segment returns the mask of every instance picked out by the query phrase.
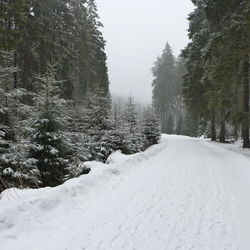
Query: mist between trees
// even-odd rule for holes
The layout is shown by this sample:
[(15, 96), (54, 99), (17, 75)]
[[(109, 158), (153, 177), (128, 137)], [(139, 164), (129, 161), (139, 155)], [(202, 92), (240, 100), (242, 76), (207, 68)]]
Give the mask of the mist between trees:
[(249, 137), (249, 97), (250, 45), (250, 1), (227, 1), (223, 0), (201, 1), (192, 0), (196, 8), (189, 16), (189, 34), (190, 42), (182, 52), (178, 59), (174, 58), (171, 48), (168, 43), (161, 56), (156, 61), (152, 71), (154, 76), (153, 87), (153, 103), (158, 115), (160, 116), (162, 133), (174, 133), (192, 136), (203, 136), (211, 138), (214, 142), (217, 139), (223, 143), (242, 139), (244, 148), (250, 148)]
[(70, 178), (89, 173), (90, 169), (85, 167), (84, 162), (92, 160), (105, 162), (109, 155), (116, 150), (120, 150), (126, 154), (136, 153), (145, 149), (149, 146), (158, 142), (160, 138), (159, 124), (151, 107), (146, 108), (142, 119), (138, 119), (133, 98), (128, 98), (123, 106), (115, 104), (112, 110), (112, 102), (109, 87), (104, 39), (100, 31), (101, 25), (97, 12), (97, 7), (94, 0), (22, 0), (6, 1), (2, 0), (0, 4), (0, 192), (11, 187), (30, 187), (34, 188), (59, 185)]

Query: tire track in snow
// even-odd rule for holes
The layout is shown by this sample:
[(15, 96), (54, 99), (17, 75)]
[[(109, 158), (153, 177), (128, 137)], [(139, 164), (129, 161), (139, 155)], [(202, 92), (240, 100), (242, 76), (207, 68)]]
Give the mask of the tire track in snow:
[[(170, 166), (164, 167), (162, 174), (154, 176), (155, 178), (160, 177), (157, 181), (158, 186), (154, 191), (154, 186), (148, 185), (148, 193), (154, 194), (150, 197), (148, 194), (143, 200), (140, 192), (140, 203), (133, 204), (134, 199), (131, 200), (129, 209), (132, 215), (139, 207), (141, 208), (134, 219), (135, 224), (133, 232), (133, 237), (131, 240), (131, 236), (126, 240), (134, 242), (135, 249), (157, 249), (153, 246), (150, 248), (150, 242), (154, 242), (159, 249), (237, 249), (235, 237), (236, 232), (233, 229), (234, 222), (233, 215), (233, 210), (230, 198), (225, 195), (226, 192), (219, 174), (216, 168), (218, 167), (215, 161), (208, 165), (195, 159), (194, 155), (190, 156), (190, 152), (182, 154), (180, 163), (177, 157), (174, 163), (170, 160), (165, 163)], [(116, 237), (117, 245), (122, 238)], [(110, 248), (116, 249), (114, 242)], [(148, 232), (150, 228), (153, 228), (154, 232)], [(161, 242), (161, 246), (157, 246), (156, 242)], [(129, 220), (124, 220), (124, 225), (126, 225)], [(143, 245), (143, 240), (149, 243)], [(188, 171), (184, 170), (188, 167)], [(176, 147), (175, 150), (180, 149)]]

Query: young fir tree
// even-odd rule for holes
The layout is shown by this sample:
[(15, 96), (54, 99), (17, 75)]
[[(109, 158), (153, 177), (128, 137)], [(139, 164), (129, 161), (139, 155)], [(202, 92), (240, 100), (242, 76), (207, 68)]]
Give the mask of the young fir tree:
[(90, 160), (106, 161), (107, 158), (112, 151), (112, 148), (109, 141), (109, 132), (111, 128), (109, 119), (110, 103), (110, 99), (109, 95), (105, 95), (102, 89), (95, 89), (95, 92), (89, 93), (85, 105), (86, 109), (85, 114), (85, 125), (84, 132), (87, 137), (86, 148), (87, 146), (90, 156)]
[(0, 55), (1, 60), (0, 69), (0, 192), (7, 188), (15, 186), (16, 187), (37, 187), (39, 183), (39, 173), (37, 169), (33, 164), (32, 160), (27, 160), (28, 148), (28, 143), (20, 141), (20, 126), (17, 124), (22, 124), (21, 116), (25, 116), (26, 112), (31, 109), (21, 102), (25, 93), (25, 90), (16, 88), (13, 83), (15, 82), (14, 74), (17, 72), (17, 68), (12, 65), (14, 55), (13, 51), (9, 52), (1, 50)]
[(14, 168), (12, 159), (11, 154), (11, 148), (15, 141), (16, 140), (14, 130), (11, 123), (10, 118), (10, 112), (12, 111), (9, 106), (11, 97), (12, 97), (10, 93), (13, 89), (13, 74), (16, 73), (17, 69), (15, 66), (14, 68), (12, 63), (13, 59), (13, 52), (10, 52), (2, 50), (0, 52), (0, 191), (1, 191), (9, 187), (9, 183), (13, 182)]
[(133, 97), (129, 97), (125, 106), (125, 108), (123, 118), (123, 123), (121, 128), (123, 135), (122, 148), (122, 152), (126, 154), (130, 154), (138, 152), (142, 150), (144, 145), (143, 146), (143, 141), (144, 139), (139, 127), (137, 120), (137, 116), (135, 108), (135, 105)]
[(161, 135), (160, 131), (160, 127), (158, 119), (157, 119), (153, 109), (151, 106), (149, 106), (144, 110), (144, 114), (142, 126), (142, 134), (144, 135), (145, 139), (145, 147), (147, 147), (158, 143), (160, 139)]
[(70, 150), (67, 145), (65, 139), (62, 135), (62, 131), (67, 123), (62, 111), (65, 101), (60, 98), (60, 90), (59, 86), (60, 82), (55, 79), (55, 67), (50, 65), (49, 64), (46, 74), (37, 78), (41, 84), (41, 93), (36, 100), (37, 114), (37, 120), (36, 118), (33, 125), (34, 129), (34, 133), (32, 139), (33, 146), (30, 152), (30, 158), (35, 159), (36, 161), (36, 165), (40, 173), (42, 186), (55, 186), (63, 183), (68, 174)]

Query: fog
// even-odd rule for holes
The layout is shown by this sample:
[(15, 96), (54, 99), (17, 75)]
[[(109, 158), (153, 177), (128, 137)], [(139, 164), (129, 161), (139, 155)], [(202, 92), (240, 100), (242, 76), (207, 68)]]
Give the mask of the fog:
[(150, 102), (152, 94), (151, 89), (152, 78), (151, 69), (155, 60), (161, 53), (167, 41), (168, 41), (172, 48), (175, 56), (178, 56), (180, 52), (188, 42), (187, 31), (188, 27), (188, 23), (187, 19), (188, 15), (194, 8), (190, 0), (156, 0), (152, 1), (144, 0), (97, 0), (98, 10), (101, 20), (104, 25), (103, 32), (104, 37), (107, 42), (106, 50), (108, 58), (108, 63), (110, 82), (110, 88), (112, 93), (118, 95), (132, 95), (142, 102)]

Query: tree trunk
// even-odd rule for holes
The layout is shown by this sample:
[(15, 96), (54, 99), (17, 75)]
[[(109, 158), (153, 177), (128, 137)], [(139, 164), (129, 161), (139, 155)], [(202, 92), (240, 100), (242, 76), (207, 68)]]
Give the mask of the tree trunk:
[[(6, 111), (5, 116), (5, 126), (8, 126), (9, 124), (9, 120), (8, 111)], [(8, 108), (8, 99), (6, 95), (5, 98), (5, 107)]]
[(20, 73), (21, 75), (21, 87), (26, 89), (29, 90), (33, 91), (35, 90), (33, 85), (31, 84), (30, 79), (31, 78), (33, 69), (34, 65), (32, 66), (33, 59), (32, 58), (32, 52), (30, 51), (31, 45), (30, 41), (27, 40), (29, 39), (25, 39), (24, 48), (24, 49), (22, 53), (22, 62), (20, 63), (21, 69)]
[[(14, 89), (18, 88), (17, 87), (17, 71), (15, 70), (13, 74), (14, 82)], [(14, 51), (14, 67), (17, 67), (17, 53), (18, 52)]]
[(243, 148), (248, 148), (250, 147), (249, 132), (249, 90), (250, 92), (249, 83), (249, 58), (247, 55), (244, 60), (243, 67), (243, 115), (242, 132), (243, 144)]
[(237, 141), (238, 139), (238, 126), (236, 125), (234, 125), (234, 140)]
[(225, 131), (226, 133), (225, 128), (225, 121), (223, 121), (225, 120), (221, 121), (220, 136), (220, 141), (221, 143), (225, 143)]
[(212, 141), (216, 141), (216, 133), (215, 118), (213, 113), (211, 121), (211, 139)]

